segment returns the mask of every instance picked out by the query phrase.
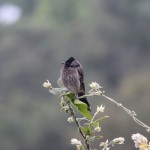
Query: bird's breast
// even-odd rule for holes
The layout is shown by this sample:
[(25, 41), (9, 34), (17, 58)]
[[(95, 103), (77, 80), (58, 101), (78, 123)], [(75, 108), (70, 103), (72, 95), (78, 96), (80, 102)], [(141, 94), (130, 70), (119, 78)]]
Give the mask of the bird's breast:
[(75, 93), (79, 91), (80, 87), (79, 75), (77, 69), (75, 68), (62, 68), (61, 73), (61, 79), (62, 83), (66, 88)]

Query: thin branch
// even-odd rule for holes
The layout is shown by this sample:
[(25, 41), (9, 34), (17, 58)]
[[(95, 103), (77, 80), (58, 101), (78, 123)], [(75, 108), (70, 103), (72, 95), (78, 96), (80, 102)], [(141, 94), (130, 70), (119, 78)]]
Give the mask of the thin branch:
[(81, 129), (81, 126), (77, 118), (74, 110), (70, 104), (70, 102), (66, 103), (68, 104), (70, 112), (72, 112), (69, 114), (73, 117), (76, 124), (78, 128), (79, 132), (83, 138), (86, 146), (87, 148), (87, 150), (91, 150), (90, 147), (89, 143), (86, 136), (84, 135)]
[(120, 103), (119, 103), (113, 99), (105, 95), (104, 96), (104, 91), (100, 91), (100, 89), (98, 94), (98, 91), (96, 91), (92, 93), (85, 95), (84, 95), (78, 98), (88, 97), (86, 96), (91, 96), (92, 95), (93, 96), (100, 95), (104, 97), (108, 100), (117, 105), (117, 106), (122, 108), (126, 113), (130, 115), (137, 124), (145, 128), (146, 128), (147, 131), (150, 132), (150, 126), (147, 125), (141, 121), (136, 117), (135, 118), (136, 114), (135, 112), (130, 110), (124, 106)]
[(122, 108), (126, 113), (130, 115), (137, 124), (145, 128), (147, 128), (145, 129), (149, 132), (150, 131), (150, 127), (141, 121), (137, 118), (136, 117), (135, 118), (136, 114), (135, 112), (130, 110), (125, 107), (120, 103), (117, 102), (113, 99), (103, 94), (100, 95), (106, 98), (106, 99), (116, 104), (117, 106)]

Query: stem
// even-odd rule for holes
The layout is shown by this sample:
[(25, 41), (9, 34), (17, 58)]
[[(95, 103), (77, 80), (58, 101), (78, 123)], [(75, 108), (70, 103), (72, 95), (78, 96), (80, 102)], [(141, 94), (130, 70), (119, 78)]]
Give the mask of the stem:
[(101, 96), (105, 97), (106, 99), (116, 104), (117, 106), (122, 108), (126, 113), (130, 115), (137, 124), (145, 128), (146, 128), (146, 129), (149, 133), (150, 129), (150, 126), (147, 125), (141, 121), (137, 118), (136, 117), (135, 118), (136, 114), (135, 112), (130, 110), (125, 107), (120, 103), (117, 102), (113, 99), (103, 94)]
[(90, 122), (91, 123), (92, 123), (98, 113), (96, 112), (95, 112)]
[[(100, 95), (104, 97), (108, 100), (112, 102), (113, 103), (114, 103), (119, 107), (123, 109), (126, 113), (130, 115), (135, 122), (139, 125), (145, 128), (146, 128), (147, 131), (150, 132), (150, 126), (147, 125), (141, 121), (136, 117), (135, 118), (136, 114), (134, 111), (132, 111), (125, 107), (120, 103), (119, 103), (115, 100), (105, 95), (104, 96), (104, 92), (102, 90)], [(86, 96), (91, 96), (91, 94), (86, 94), (88, 95), (84, 95), (78, 98), (88, 97)], [(100, 94), (95, 94), (94, 92), (93, 97), (94, 95), (98, 95)]]
[(74, 119), (79, 131), (79, 132), (83, 138), (86, 146), (87, 148), (87, 150), (91, 150), (90, 147), (89, 143), (86, 136), (84, 135), (81, 129), (81, 126), (78, 120), (77, 119), (76, 115), (74, 110), (70, 104), (70, 102), (66, 103), (68, 104), (70, 112), (72, 112), (70, 114)]

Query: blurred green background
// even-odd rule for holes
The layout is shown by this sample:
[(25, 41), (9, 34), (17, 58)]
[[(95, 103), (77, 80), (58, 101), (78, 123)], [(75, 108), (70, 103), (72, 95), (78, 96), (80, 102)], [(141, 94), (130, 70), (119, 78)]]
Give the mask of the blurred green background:
[[(47, 89), (42, 87), (42, 83), (49, 79), (53, 86), (57, 86), (56, 82), (59, 77), (61, 66), (61, 62), (73, 56), (81, 62), (84, 68), (85, 74), (85, 81), (87, 92), (89, 89), (88, 84), (94, 81), (98, 82), (103, 87), (107, 95), (116, 99), (124, 105), (138, 114), (138, 118), (150, 126), (150, 37), (150, 0), (53, 0), (0, 0), (0, 150), (60, 150), (77, 149), (70, 145), (70, 138), (82, 139), (77, 132), (76, 126), (67, 122), (68, 116), (64, 113), (60, 113), (60, 99), (50, 94)], [(145, 135), (150, 139), (150, 135), (146, 133), (144, 128), (140, 127), (127, 115), (119, 108), (105, 99), (100, 97), (89, 98), (92, 108), (92, 114), (98, 105), (102, 104), (106, 106), (105, 114), (111, 116), (101, 124), (102, 130), (101, 134), (105, 137), (101, 141), (122, 136), (126, 138), (125, 145), (119, 145), (112, 149), (119, 150), (134, 149), (134, 144), (131, 138), (131, 134), (138, 132)], [(98, 149), (99, 141), (93, 143), (92, 147)]]

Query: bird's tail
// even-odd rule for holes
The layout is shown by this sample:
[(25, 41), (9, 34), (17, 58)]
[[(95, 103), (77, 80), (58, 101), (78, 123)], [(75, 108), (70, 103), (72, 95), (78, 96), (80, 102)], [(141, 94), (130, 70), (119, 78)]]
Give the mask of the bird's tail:
[[(80, 98), (79, 100), (84, 103), (88, 105), (87, 106), (88, 111), (91, 111), (91, 108), (89, 103), (87, 99), (86, 100), (86, 96), (85, 98)], [(81, 93), (78, 93), (78, 97), (83, 96), (85, 94)]]

